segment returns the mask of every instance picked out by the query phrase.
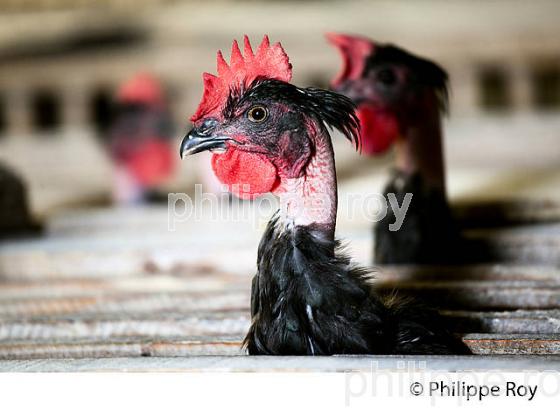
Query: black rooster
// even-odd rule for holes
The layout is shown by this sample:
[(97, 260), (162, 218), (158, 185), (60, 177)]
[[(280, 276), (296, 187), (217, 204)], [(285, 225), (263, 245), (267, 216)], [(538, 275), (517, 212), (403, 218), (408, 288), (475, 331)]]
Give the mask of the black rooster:
[(249, 354), (290, 355), (377, 354), (446, 354), (467, 352), (466, 347), (443, 329), (438, 317), (432, 313), (393, 298), (384, 299), (372, 292), (370, 272), (353, 264), (342, 252), (334, 236), (337, 207), (337, 188), (333, 151), (328, 127), (340, 130), (348, 139), (358, 142), (358, 123), (351, 100), (334, 92), (313, 88), (300, 88), (290, 84), (291, 66), (279, 42), (271, 46), (266, 36), (255, 54), (246, 37), (243, 56), (234, 41), (230, 66), (218, 52), (218, 77), (204, 74), (205, 93), (196, 113), (191, 119), (195, 126), (182, 141), (181, 156), (208, 150), (215, 151), (212, 163), (216, 174), (233, 191), (249, 197), (271, 191), (280, 197), (281, 209), (269, 224), (259, 246), (258, 257), (258, 272), (253, 281), (251, 306), (252, 324), (245, 341)]
[(343, 70), (332, 82), (333, 89), (351, 98), (357, 105), (357, 111), (361, 126), (361, 136), (362, 152), (371, 155), (382, 153), (394, 143), (396, 147), (395, 167), (383, 193), (394, 193), (399, 203), (403, 202), (407, 193), (414, 194), (402, 226), (398, 231), (390, 231), (389, 224), (395, 220), (390, 208), (386, 218), (375, 226), (375, 263), (402, 263), (406, 264), (429, 263), (450, 263), (459, 261), (464, 245), (451, 213), (446, 196), (444, 161), (442, 144), (441, 113), (446, 111), (448, 96), (446, 72), (436, 63), (413, 55), (395, 46), (376, 43), (366, 38), (332, 33), (327, 35), (328, 40), (338, 48), (343, 59)]
[(42, 230), (41, 226), (34, 220), (31, 214), (27, 187), (23, 179), (13, 171), (0, 163), (0, 239), (17, 236), (28, 236), (40, 234)]

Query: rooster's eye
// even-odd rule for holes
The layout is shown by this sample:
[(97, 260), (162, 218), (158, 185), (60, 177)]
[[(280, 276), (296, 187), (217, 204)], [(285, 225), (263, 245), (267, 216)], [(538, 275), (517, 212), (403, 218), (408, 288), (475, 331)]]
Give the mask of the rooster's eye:
[(377, 77), (379, 81), (383, 84), (387, 86), (391, 86), (395, 84), (397, 81), (397, 77), (395, 73), (392, 69), (387, 68), (381, 70), (377, 73)]
[(260, 123), (266, 120), (268, 116), (268, 112), (266, 108), (262, 106), (254, 106), (249, 109), (247, 113), (247, 118), (252, 122), (256, 123)]

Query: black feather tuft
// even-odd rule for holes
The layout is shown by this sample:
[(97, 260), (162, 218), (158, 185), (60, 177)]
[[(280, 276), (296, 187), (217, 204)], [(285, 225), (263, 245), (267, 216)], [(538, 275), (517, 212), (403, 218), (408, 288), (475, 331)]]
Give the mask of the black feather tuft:
[(299, 89), (308, 97), (307, 105), (307, 109), (311, 111), (325, 123), (330, 127), (338, 130), (359, 149), (360, 145), (359, 132), (360, 128), (359, 121), (355, 113), (356, 107), (353, 101), (347, 97), (334, 92), (316, 88)]

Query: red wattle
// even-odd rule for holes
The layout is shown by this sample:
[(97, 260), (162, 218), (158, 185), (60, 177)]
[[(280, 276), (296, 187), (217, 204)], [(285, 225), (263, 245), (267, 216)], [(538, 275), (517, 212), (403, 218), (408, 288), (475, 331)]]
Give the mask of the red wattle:
[(127, 167), (141, 185), (145, 187), (153, 187), (165, 181), (173, 173), (175, 153), (172, 145), (168, 141), (163, 141), (156, 136), (145, 141), (138, 145), (125, 161)]
[(360, 134), (360, 143), (362, 152), (368, 155), (374, 155), (382, 153), (388, 149), (395, 141), (399, 133), (398, 121), (393, 114), (383, 112), (368, 105), (360, 105), (357, 110), (357, 116), (360, 122), (361, 131)]
[(212, 167), (216, 176), (221, 182), (227, 186), (229, 191), (242, 199), (252, 199), (257, 196), (270, 192), (278, 185), (279, 179), (276, 168), (264, 155), (241, 151), (230, 147), (224, 154), (214, 154), (212, 158)]

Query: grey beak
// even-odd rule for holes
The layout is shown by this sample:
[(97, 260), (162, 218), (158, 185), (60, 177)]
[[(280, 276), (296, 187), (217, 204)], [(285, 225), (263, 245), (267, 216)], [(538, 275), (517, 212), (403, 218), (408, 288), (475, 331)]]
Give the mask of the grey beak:
[(202, 134), (194, 127), (184, 138), (180, 147), (180, 155), (182, 159), (187, 155), (192, 155), (201, 152), (213, 149), (226, 149), (226, 141), (230, 140), (230, 138)]

